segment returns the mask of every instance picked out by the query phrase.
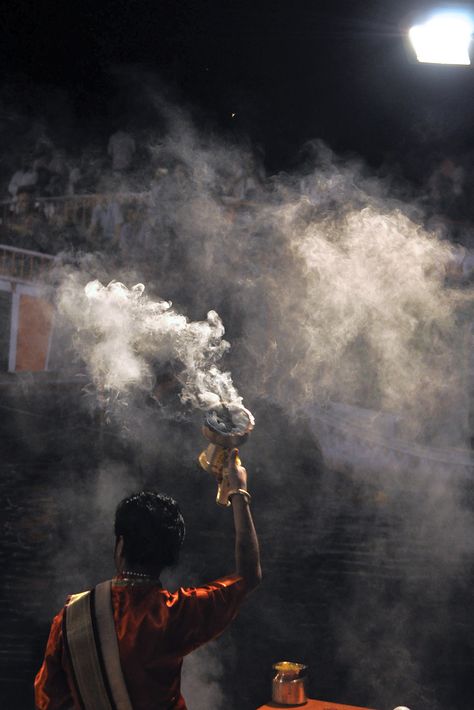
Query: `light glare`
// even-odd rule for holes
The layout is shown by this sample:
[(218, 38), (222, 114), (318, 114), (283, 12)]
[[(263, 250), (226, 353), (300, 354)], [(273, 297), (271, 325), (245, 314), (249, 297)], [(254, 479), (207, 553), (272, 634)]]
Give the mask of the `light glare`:
[(409, 37), (419, 62), (462, 65), (470, 65), (469, 48), (474, 27), (472, 19), (464, 15), (449, 13), (443, 13), (433, 17), (424, 23), (412, 27), (409, 31)]

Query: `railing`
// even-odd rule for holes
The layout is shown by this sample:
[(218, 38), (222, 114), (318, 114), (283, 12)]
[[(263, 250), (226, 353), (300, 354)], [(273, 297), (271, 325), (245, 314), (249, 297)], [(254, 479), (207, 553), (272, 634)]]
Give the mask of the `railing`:
[[(92, 210), (98, 200), (98, 195), (83, 195), (79, 196), (66, 196), (50, 198), (39, 197), (34, 199), (34, 203), (35, 211), (39, 211), (47, 218), (51, 218), (66, 223), (70, 221), (76, 224), (84, 227), (88, 226)], [(6, 226), (17, 217), (16, 212), (16, 202), (13, 200), (3, 201), (0, 205), (0, 214), (1, 224)]]
[(0, 277), (5, 277), (11, 280), (23, 282), (36, 282), (46, 275), (54, 261), (54, 256), (29, 250), (20, 249), (4, 245), (0, 245)]
[[(78, 227), (88, 228), (90, 224), (92, 211), (97, 204), (105, 199), (110, 202), (145, 204), (149, 198), (149, 192), (132, 193), (122, 192), (104, 194), (70, 195), (54, 197), (34, 197), (35, 210), (41, 212), (49, 222), (62, 224), (73, 223)], [(16, 204), (15, 200), (5, 200), (0, 202), (0, 224), (6, 226), (16, 218), (15, 208)]]

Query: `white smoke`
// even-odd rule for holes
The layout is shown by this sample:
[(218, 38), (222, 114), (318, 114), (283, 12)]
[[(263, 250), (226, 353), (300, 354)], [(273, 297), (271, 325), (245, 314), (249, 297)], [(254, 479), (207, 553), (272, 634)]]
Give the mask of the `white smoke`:
[(78, 274), (65, 280), (60, 290), (58, 302), (59, 311), (73, 328), (75, 348), (85, 363), (96, 389), (106, 394), (112, 392), (125, 400), (128, 392), (138, 389), (151, 392), (154, 384), (154, 366), (175, 365), (179, 370), (177, 377), (181, 385), (181, 399), (183, 403), (189, 402), (192, 406), (205, 411), (224, 405), (232, 411), (242, 409), (242, 400), (233, 384), (230, 373), (221, 370), (218, 365), (230, 346), (224, 338), (224, 326), (218, 314), (210, 310), (205, 321), (191, 321), (171, 307), (171, 302), (159, 300), (153, 301), (144, 294), (145, 286), (139, 283), (129, 289), (122, 283), (113, 281), (104, 287), (99, 281), (91, 281), (83, 288)]
[(196, 650), (184, 660), (181, 685), (183, 695), (190, 710), (207, 710), (211, 708), (220, 708), (224, 706), (225, 700), (221, 684), (221, 679), (223, 671), (222, 648), (221, 653), (217, 653), (216, 644), (211, 643)]
[[(453, 433), (456, 427), (460, 438), (466, 434), (466, 408), (458, 406), (464, 401), (465, 334), (457, 319), (457, 309), (464, 298), (445, 286), (445, 265), (449, 262), (451, 247), (410, 219), (401, 209), (388, 207), (365, 198), (370, 203), (361, 210), (334, 205), (331, 210), (324, 208), (308, 220), (301, 221), (301, 201), (294, 208), (283, 205), (275, 220), (281, 220), (292, 263), (294, 289), (280, 289), (280, 307), (285, 314), (291, 313), (292, 332), (288, 334), (288, 323), (278, 327), (278, 342), (291, 350), (292, 367), (285, 376), (286, 387), (296, 384), (300, 403), (335, 400), (393, 413), (402, 413), (409, 425), (411, 439), (427, 433), (427, 417), (431, 436), (441, 436), (442, 431)], [(272, 277), (275, 294), (277, 285)]]

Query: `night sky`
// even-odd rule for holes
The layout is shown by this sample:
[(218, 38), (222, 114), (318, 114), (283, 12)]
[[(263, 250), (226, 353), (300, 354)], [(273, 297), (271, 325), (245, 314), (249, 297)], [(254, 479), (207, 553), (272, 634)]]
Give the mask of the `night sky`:
[[(321, 137), (339, 152), (358, 153), (374, 164), (416, 161), (434, 153), (465, 153), (473, 149), (474, 95), (474, 69), (417, 65), (406, 50), (403, 30), (411, 13), (420, 9), (420, 2), (355, 0), (351, 1), (265, 0), (220, 0), (85, 0), (79, 3), (51, 3), (17, 0), (4, 9), (1, 44), (4, 97), (12, 94), (12, 86), (30, 87), (29, 112), (34, 113), (34, 102), (40, 103), (40, 86), (57, 87), (66, 93), (77, 117), (105, 116), (109, 122), (128, 105), (126, 97), (117, 98), (116, 69), (125, 66), (145, 71), (161, 80), (177, 101), (193, 106), (202, 120), (240, 139), (244, 136), (260, 147), (270, 167), (290, 166), (303, 142)], [(147, 119), (143, 107), (129, 102), (128, 111), (138, 113), (145, 124)]]

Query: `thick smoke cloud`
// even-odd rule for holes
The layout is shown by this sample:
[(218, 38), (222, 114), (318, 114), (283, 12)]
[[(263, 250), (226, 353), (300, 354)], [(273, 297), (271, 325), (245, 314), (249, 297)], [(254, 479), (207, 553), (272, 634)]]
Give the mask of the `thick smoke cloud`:
[[(181, 116), (162, 145), (163, 154), (173, 154), (183, 167), (184, 178), (176, 187), (171, 218), (178, 261), (167, 264), (163, 283), (178, 278), (184, 285), (180, 295), (195, 312), (204, 311), (212, 303), (232, 332), (232, 346), (240, 351), (234, 359), (248, 391), (267, 397), (296, 412), (310, 403), (323, 404), (332, 400), (403, 415), (403, 430), (413, 440), (428, 440), (457, 445), (467, 439), (464, 368), (466, 330), (460, 327), (465, 299), (454, 289), (445, 288), (445, 267), (452, 258), (450, 244), (422, 227), (422, 212), (388, 197), (383, 185), (365, 175), (360, 166), (345, 165), (326, 149), (319, 148), (315, 163), (304, 177), (282, 175), (263, 182), (248, 155), (240, 155), (197, 134)], [(226, 185), (240, 184), (246, 199), (243, 205), (225, 197)], [(168, 207), (158, 200), (155, 207), (157, 213)]]
[(193, 407), (206, 411), (224, 404), (237, 417), (242, 402), (231, 380), (230, 373), (221, 371), (218, 365), (230, 344), (223, 339), (224, 327), (216, 311), (209, 311), (205, 321), (192, 322), (171, 308), (171, 302), (149, 300), (144, 294), (144, 284), (137, 284), (130, 290), (123, 283), (111, 282), (106, 288), (98, 281), (92, 281), (82, 288), (77, 279), (70, 278), (61, 284), (58, 294), (59, 315), (65, 318), (68, 326), (74, 329), (74, 347), (85, 363), (94, 385), (110, 405), (111, 392), (115, 402), (127, 399), (127, 392), (132, 388), (151, 392), (156, 383), (155, 367), (163, 371), (166, 365), (177, 370), (177, 377), (181, 386), (180, 398), (183, 403), (189, 402)]

